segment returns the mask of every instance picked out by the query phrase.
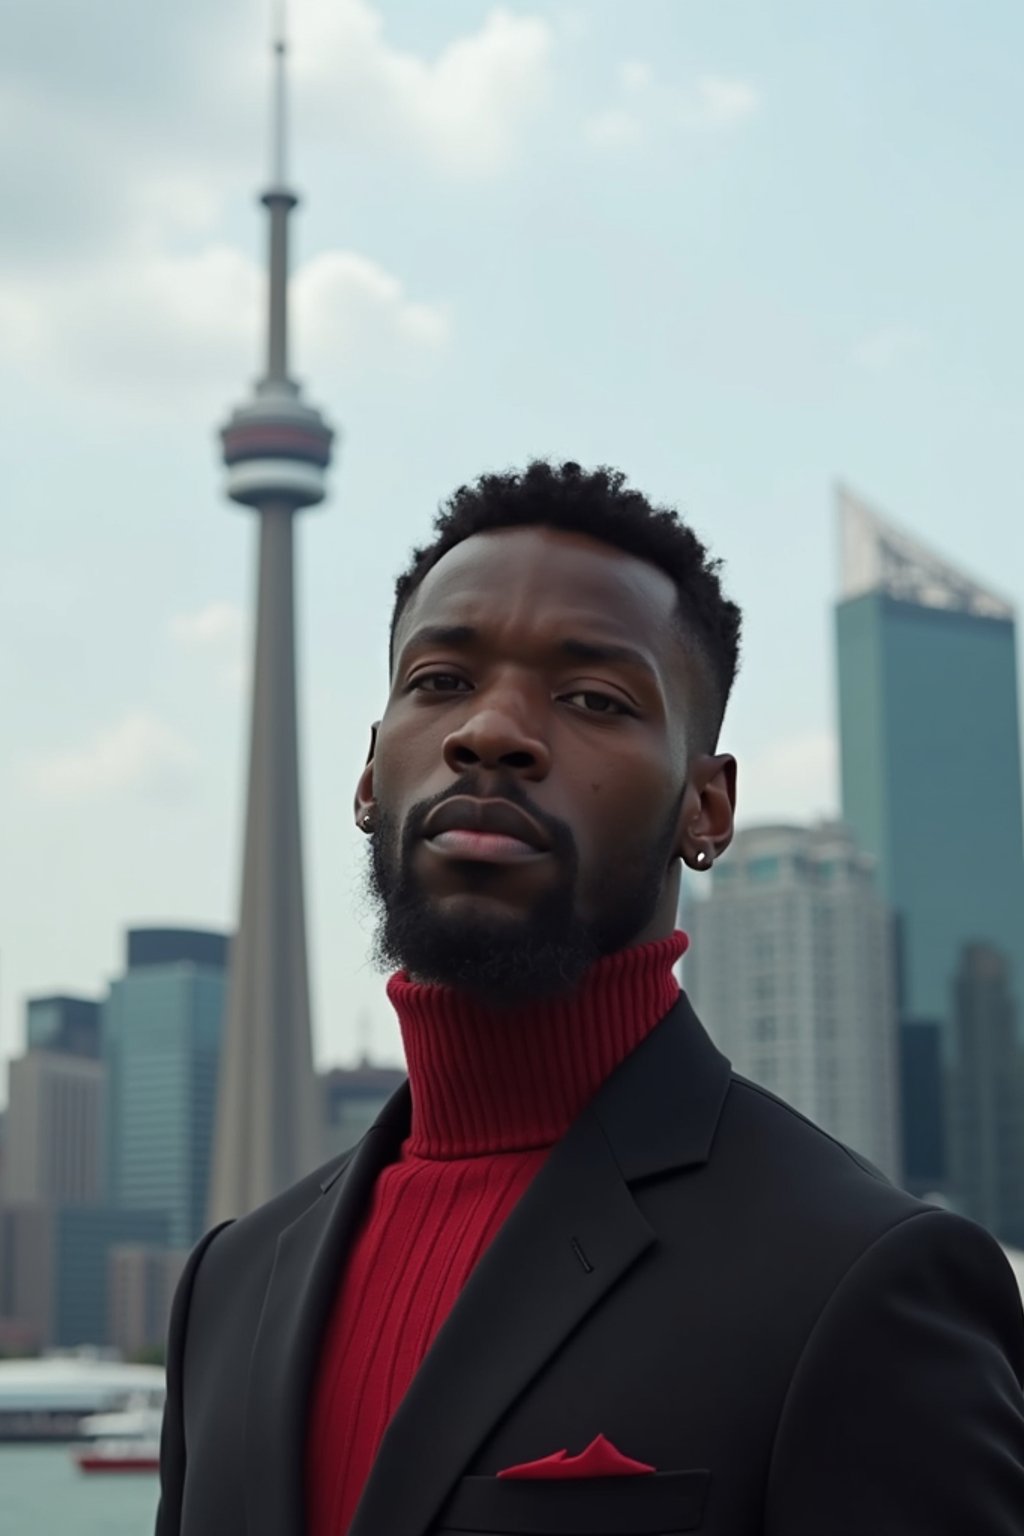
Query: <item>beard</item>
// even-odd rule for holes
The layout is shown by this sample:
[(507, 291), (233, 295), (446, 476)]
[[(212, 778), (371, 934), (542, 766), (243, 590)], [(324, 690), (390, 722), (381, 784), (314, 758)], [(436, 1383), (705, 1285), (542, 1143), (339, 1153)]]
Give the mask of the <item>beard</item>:
[(413, 866), (413, 855), (428, 814), (438, 805), (455, 796), (478, 792), (472, 779), (465, 778), (438, 796), (413, 806), (402, 828), (378, 803), (375, 830), (368, 847), (367, 887), (378, 918), (372, 958), (380, 970), (403, 969), (415, 980), (463, 989), (492, 1006), (509, 1007), (574, 991), (595, 961), (628, 945), (652, 919), (661, 895), (675, 837), (682, 792), (662, 825), (633, 847), (610, 850), (607, 869), (591, 882), (602, 893), (589, 918), (579, 913), (579, 857), (573, 833), (565, 822), (540, 813), (513, 782), (494, 792), (530, 813), (545, 828), (560, 877), (522, 916), (502, 916), (484, 907), (449, 914), (424, 891)]

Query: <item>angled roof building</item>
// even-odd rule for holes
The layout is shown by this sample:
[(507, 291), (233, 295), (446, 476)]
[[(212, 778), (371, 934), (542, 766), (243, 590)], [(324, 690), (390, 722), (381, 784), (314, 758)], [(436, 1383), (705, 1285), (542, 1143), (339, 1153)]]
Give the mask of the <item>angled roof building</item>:
[(304, 402), (288, 367), (288, 219), (298, 200), (286, 177), (286, 43), (280, 34), (274, 42), (274, 120), (272, 180), (260, 199), (268, 212), (269, 255), (266, 370), (252, 397), (236, 409), (221, 434), (229, 497), (256, 512), (259, 523), (259, 568), (248, 787), (240, 915), (231, 955), (226, 1022), (222, 1050), (209, 1213), (210, 1222), (243, 1214), (277, 1193), (314, 1166), (319, 1156), (319, 1103), (313, 1070), (299, 798), (293, 552), (295, 513), (323, 499), (333, 434), (319, 412)]
[[(907, 1184), (919, 1192), (941, 1191), (968, 1208), (978, 1208), (974, 1176), (964, 1165), (974, 1152), (949, 1134), (951, 1124), (983, 1123), (955, 1107), (965, 1082), (959, 1069), (964, 964), (973, 945), (1004, 957), (1007, 992), (1018, 1012), (1013, 1038), (1019, 1043), (1024, 992), (1024, 856), (1014, 606), (996, 591), (958, 569), (875, 511), (848, 489), (838, 490), (842, 588), (836, 616), (843, 819), (876, 863), (880, 889), (895, 917), (902, 1069), (903, 1162)], [(1016, 1235), (1024, 1216), (1004, 1209), (992, 1224)]]

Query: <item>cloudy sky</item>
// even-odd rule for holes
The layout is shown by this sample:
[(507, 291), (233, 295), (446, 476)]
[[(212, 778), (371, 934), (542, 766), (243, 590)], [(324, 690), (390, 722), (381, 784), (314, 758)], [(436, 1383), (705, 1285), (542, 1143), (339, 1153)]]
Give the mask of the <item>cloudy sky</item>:
[[(366, 954), (369, 922), (360, 893), (362, 841), (351, 827), (351, 791), (385, 695), (385, 635), (392, 580), (441, 499), (460, 480), (540, 454), (619, 464), (642, 489), (679, 507), (726, 562), (728, 587), (746, 611), (746, 658), (722, 744), (739, 755), (743, 818), (807, 818), (836, 809), (831, 611), (837, 576), (832, 485), (842, 478), (935, 546), (1019, 601), (1024, 590), (1019, 444), (1024, 424), (1024, 184), (1022, 180), (1024, 12), (1014, 0), (774, 0), (535, 0), (495, 7), (461, 0), (292, 0), (294, 176), (306, 199), (296, 219), (296, 372), (342, 432), (330, 503), (301, 519), (299, 573), (304, 809), (317, 1053), (321, 1062), (351, 1060), (361, 1042), (394, 1059), (397, 1037)], [(64, 988), (98, 994), (120, 965), (124, 926), (156, 920), (229, 926), (237, 901), (255, 545), (253, 519), (223, 501), (214, 432), (260, 368), (262, 224), (253, 198), (267, 162), (267, 0), (179, 0), (173, 8), (122, 0), (38, 0), (6, 14), (0, 68), (0, 439), (4, 489), (0, 528), (0, 1055), (21, 1048), (24, 996)]]

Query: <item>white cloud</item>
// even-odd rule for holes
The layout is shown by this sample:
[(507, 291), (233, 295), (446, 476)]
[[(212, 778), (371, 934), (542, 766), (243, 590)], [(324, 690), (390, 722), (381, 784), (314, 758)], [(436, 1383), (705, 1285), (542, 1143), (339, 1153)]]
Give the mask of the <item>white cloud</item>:
[(215, 177), (195, 167), (172, 169), (161, 175), (148, 177), (137, 187), (136, 214), (142, 237), (157, 241), (168, 232), (179, 234), (208, 234), (216, 225), (221, 214), (224, 186), (224, 176)]
[(84, 746), (35, 757), (26, 764), (29, 786), (42, 798), (54, 802), (78, 802), (117, 791), (142, 790), (165, 794), (180, 790), (192, 773), (197, 758), (188, 743), (164, 721), (150, 712), (136, 712), (98, 733)]
[(743, 756), (739, 763), (737, 797), (737, 817), (740, 825), (779, 819), (808, 822), (823, 816), (836, 816), (839, 799), (838, 784), (838, 748), (835, 736), (830, 730), (816, 730), (793, 736)]
[[(193, 252), (152, 251), (63, 274), (43, 270), (33, 275), (0, 277), (0, 330), (5, 334), (7, 361), (17, 363), (24, 376), (33, 373), (76, 390), (88, 379), (91, 393), (101, 389), (135, 410), (163, 409), (169, 401), (186, 402), (205, 413), (220, 410), (258, 366), (257, 348), (263, 327), (264, 277), (258, 263), (230, 245), (215, 243)], [(444, 343), (451, 324), (446, 307), (409, 298), (400, 280), (369, 258), (347, 251), (325, 251), (295, 273), (293, 291), (299, 375), (328, 367), (332, 376), (393, 364), (409, 353), (431, 352)]]
[(409, 299), (399, 278), (365, 256), (345, 251), (329, 251), (312, 258), (296, 276), (294, 290), (295, 324), (301, 354), (315, 373), (338, 364), (339, 359), (380, 360), (385, 349), (435, 350), (448, 340), (451, 318), (446, 306)]
[(749, 82), (738, 79), (719, 76), (705, 76), (698, 80), (694, 94), (693, 109), (698, 123), (709, 128), (724, 128), (737, 123), (752, 115), (759, 105), (759, 94)]
[(235, 645), (240, 641), (243, 630), (243, 614), (237, 605), (224, 601), (214, 601), (197, 611), (174, 616), (170, 621), (169, 628), (172, 638), (185, 649), (202, 651), (221, 648), (224, 644)]
[(204, 666), (223, 688), (234, 696), (241, 696), (250, 674), (247, 653), (248, 632), (244, 614), (236, 604), (223, 601), (215, 601), (196, 611), (171, 617), (168, 627), (172, 642), (184, 652), (200, 658)]
[(585, 119), (583, 126), (584, 138), (597, 149), (611, 150), (635, 147), (656, 132), (663, 133), (682, 129), (691, 133), (720, 132), (730, 129), (752, 115), (759, 106), (759, 94), (753, 85), (744, 80), (715, 75), (700, 76), (691, 86), (681, 89), (667, 86), (657, 80), (650, 65), (640, 60), (628, 60), (620, 66), (618, 74), (619, 98)]
[(593, 146), (604, 149), (629, 148), (639, 143), (644, 138), (644, 124), (637, 114), (624, 108), (610, 108), (589, 118), (584, 125), (585, 137)]
[(259, 270), (244, 255), (227, 245), (211, 245), (197, 253), (135, 252), (117, 259), (58, 274), (46, 269), (28, 276), (0, 278), (0, 322), (8, 312), (21, 316), (20, 327), (8, 338), (7, 361), (17, 363), (24, 378), (34, 374), (75, 391), (87, 380), (90, 390), (123, 396), (125, 404), (136, 408), (186, 397), (199, 388), (207, 410), (211, 399), (222, 400), (230, 383), (252, 370), (260, 292)]
[(886, 372), (902, 363), (919, 351), (923, 341), (922, 334), (911, 326), (894, 324), (881, 327), (869, 333), (859, 340), (853, 350), (854, 361), (861, 367), (872, 373)]
[(512, 159), (523, 132), (546, 97), (555, 34), (547, 20), (498, 7), (490, 11), (475, 31), (452, 40), (431, 61), (387, 43), (381, 11), (364, 0), (306, 0), (296, 19), (296, 76), (309, 108), (345, 144), (356, 138), (425, 155), (449, 173), (487, 176), (502, 168)]
[(628, 91), (640, 92), (650, 86), (653, 80), (653, 73), (650, 65), (643, 61), (637, 60), (631, 60), (623, 63), (620, 70), (620, 78), (624, 89)]
[[(262, 47), (238, 47), (238, 37), (263, 34), (266, 0), (234, 0), (230, 17), (188, 0), (204, 25), (164, 27), (165, 17), (130, 34), (139, 42), (129, 74), (111, 64), (112, 43), (134, 16), (127, 0), (110, 0), (106, 21), (83, 23), (72, 0), (60, 0), (64, 41), (55, 53), (46, 47), (46, 27), (27, 22), (0, 63), (0, 86), (13, 123), (6, 148), (0, 143), (0, 193), (13, 213), (0, 256), (0, 325), (5, 361), (19, 380), (37, 375), (47, 387), (112, 396), (125, 408), (164, 408), (171, 398), (207, 413), (222, 407), (259, 368), (258, 338), (262, 330), (262, 267), (218, 235), (228, 197), (259, 171), (253, 161), (253, 132), (264, 128), (268, 59)], [(514, 159), (542, 107), (550, 80), (555, 31), (546, 19), (497, 6), (431, 55), (394, 45), (386, 38), (382, 8), (365, 0), (295, 0), (293, 97), (310, 153), (318, 136), (334, 150), (395, 153), (455, 174), (492, 175)], [(452, 323), (446, 307), (408, 294), (400, 278), (359, 252), (324, 251), (294, 275), (299, 347), (332, 348), (332, 379), (421, 355), (443, 344)]]
[[(153, 9), (142, 25), (137, 0), (106, 0), (101, 7), (83, 8), (79, 0), (51, 0), (45, 22), (32, 5), (7, 29), (0, 61), (0, 91), (10, 129), (0, 142), (0, 197), (8, 214), (0, 263), (32, 268), (45, 260), (64, 266), (70, 253), (123, 250), (141, 227), (157, 224), (163, 230), (209, 230), (242, 177), (257, 174), (253, 144), (263, 145), (269, 59), (261, 41), (266, 34), (268, 0), (235, 0), (213, 7), (191, 0)], [(394, 45), (385, 35), (385, 7), (365, 0), (294, 0), (293, 99), (305, 145), (318, 135), (336, 151), (385, 150), (455, 173), (490, 176), (511, 161), (543, 106), (550, 83), (556, 28), (545, 18), (497, 6), (431, 55)], [(127, 38), (132, 68), (123, 68)]]

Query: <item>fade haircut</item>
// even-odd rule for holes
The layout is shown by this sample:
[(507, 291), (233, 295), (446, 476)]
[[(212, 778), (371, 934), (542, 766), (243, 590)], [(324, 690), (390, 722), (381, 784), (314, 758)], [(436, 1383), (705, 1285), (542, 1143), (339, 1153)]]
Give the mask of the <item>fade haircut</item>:
[(675, 614), (680, 641), (689, 659), (697, 661), (699, 684), (691, 698), (692, 751), (713, 753), (738, 666), (741, 610), (723, 594), (719, 576), (720, 564), (673, 509), (653, 505), (638, 491), (627, 486), (624, 473), (605, 465), (588, 471), (571, 461), (556, 465), (537, 459), (521, 471), (483, 475), (472, 484), (461, 486), (442, 504), (434, 520), (434, 541), (414, 550), (406, 570), (397, 578), (390, 632), (390, 654), (393, 661), (396, 630), (401, 615), (427, 574), (450, 550), (472, 536), (499, 529), (539, 525), (556, 530), (584, 534), (660, 568), (675, 584), (677, 597)]

